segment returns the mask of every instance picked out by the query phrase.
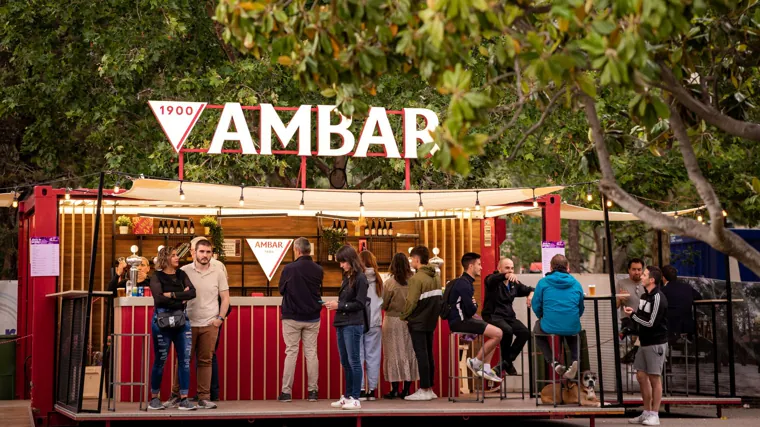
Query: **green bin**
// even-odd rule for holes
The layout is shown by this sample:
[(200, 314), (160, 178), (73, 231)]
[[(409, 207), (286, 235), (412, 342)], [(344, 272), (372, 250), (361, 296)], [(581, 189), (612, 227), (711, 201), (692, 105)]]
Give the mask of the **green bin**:
[(2, 335), (0, 338), (0, 400), (13, 400), (15, 393), (15, 381), (16, 359), (16, 343), (12, 341), (18, 337), (15, 335)]

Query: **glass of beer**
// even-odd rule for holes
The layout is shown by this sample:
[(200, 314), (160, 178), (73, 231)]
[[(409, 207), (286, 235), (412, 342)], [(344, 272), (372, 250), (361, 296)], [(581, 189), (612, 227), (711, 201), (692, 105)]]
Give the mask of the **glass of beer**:
[(589, 287), (589, 295), (591, 296), (595, 296), (596, 294), (595, 288), (595, 284), (590, 284)]

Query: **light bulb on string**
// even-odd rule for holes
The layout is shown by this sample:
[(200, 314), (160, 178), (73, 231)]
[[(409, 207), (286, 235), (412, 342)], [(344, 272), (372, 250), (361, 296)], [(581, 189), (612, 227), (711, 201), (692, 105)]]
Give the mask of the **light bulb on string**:
[(13, 200), (12, 203), (12, 207), (14, 208), (18, 208), (18, 193), (14, 190)]
[(244, 197), (243, 193), (244, 189), (244, 184), (242, 184), (241, 187), (241, 191), (239, 201), (239, 206), (243, 207), (245, 203), (244, 201)]
[(613, 206), (613, 202), (611, 200), (607, 200), (606, 205), (609, 209), (610, 208)]
[(363, 200), (363, 194), (364, 193), (360, 192), (360, 201), (359, 210), (363, 217), (363, 215), (365, 212), (365, 206)]
[(119, 193), (120, 191), (120, 183), (118, 179), (117, 179), (114, 185), (113, 192), (115, 194)]
[(726, 210), (723, 210), (722, 213), (723, 217), (727, 217), (727, 215), (728, 215)]
[(537, 199), (535, 195), (535, 189), (532, 189), (533, 193), (533, 207), (536, 208), (538, 207), (538, 203)]
[(586, 197), (587, 201), (590, 202), (593, 200), (593, 197), (591, 193), (588, 193)]
[(180, 200), (184, 201), (186, 197), (185, 196), (182, 186), (183, 185), (183, 181), (180, 181), (179, 194)]
[(65, 197), (64, 195), (65, 200), (70, 200), (71, 198), (71, 190), (68, 186), (65, 190)]
[(418, 209), (420, 213), (424, 212), (425, 210), (425, 208), (422, 199), (422, 194), (423, 193), (419, 192), (419, 205)]
[(304, 199), (305, 190), (301, 190), (302, 194), (301, 200), (299, 206), (299, 210), (304, 210), (305, 206)]
[(476, 191), (476, 198), (475, 209), (476, 211), (480, 211), (481, 210), (481, 206), (479, 200), (479, 191)]
[(698, 214), (697, 219), (698, 222), (703, 222), (703, 216), (700, 214)]

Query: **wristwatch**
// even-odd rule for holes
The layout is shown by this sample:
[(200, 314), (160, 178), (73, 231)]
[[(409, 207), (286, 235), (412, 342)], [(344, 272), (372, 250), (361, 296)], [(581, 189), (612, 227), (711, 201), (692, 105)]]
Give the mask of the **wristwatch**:
[(225, 321), (225, 318), (219, 315), (217, 315), (216, 318), (223, 322)]

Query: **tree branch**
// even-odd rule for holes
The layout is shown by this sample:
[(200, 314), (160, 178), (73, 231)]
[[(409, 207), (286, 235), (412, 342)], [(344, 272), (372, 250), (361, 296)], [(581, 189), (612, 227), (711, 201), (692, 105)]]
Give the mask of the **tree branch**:
[(313, 157), (312, 159), (315, 163), (315, 164), (321, 172), (325, 174), (326, 177), (330, 177), (329, 176), (331, 169), (324, 161), (317, 157)]
[(537, 129), (543, 125), (546, 119), (551, 112), (553, 110), (557, 100), (565, 93), (566, 89), (567, 88), (563, 87), (557, 91), (551, 99), (549, 104), (542, 114), (539, 120), (535, 123), (528, 129), (520, 140), (519, 140), (512, 153), (506, 161), (511, 161), (515, 159), (519, 151), (529, 136), (533, 134)]
[(381, 172), (376, 172), (364, 178), (357, 184), (353, 187), (357, 189), (363, 189), (365, 185), (370, 183), (376, 179), (381, 176)]
[(722, 113), (712, 105), (703, 103), (693, 97), (689, 90), (681, 85), (677, 80), (670, 69), (661, 65), (660, 68), (662, 77), (660, 81), (653, 83), (655, 87), (665, 90), (671, 93), (676, 100), (685, 107), (696, 114), (706, 122), (711, 125), (716, 127), (731, 135), (755, 141), (760, 141), (760, 124), (737, 120)]

